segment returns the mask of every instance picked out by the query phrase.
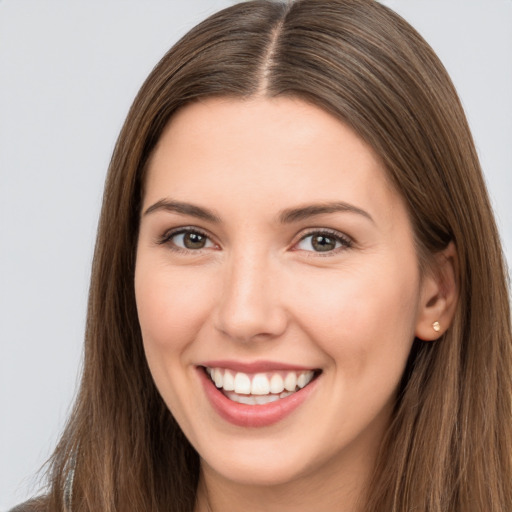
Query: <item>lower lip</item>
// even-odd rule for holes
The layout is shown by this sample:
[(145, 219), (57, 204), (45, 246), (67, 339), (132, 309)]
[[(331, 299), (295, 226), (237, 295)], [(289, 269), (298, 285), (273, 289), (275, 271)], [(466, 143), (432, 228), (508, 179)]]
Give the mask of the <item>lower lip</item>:
[(243, 404), (230, 400), (220, 391), (206, 374), (203, 367), (199, 367), (198, 372), (207, 396), (214, 409), (225, 420), (237, 426), (244, 427), (263, 427), (272, 425), (282, 420), (304, 403), (316, 386), (318, 378), (315, 379), (305, 387), (284, 398), (278, 400), (267, 404), (255, 405), (249, 405)]

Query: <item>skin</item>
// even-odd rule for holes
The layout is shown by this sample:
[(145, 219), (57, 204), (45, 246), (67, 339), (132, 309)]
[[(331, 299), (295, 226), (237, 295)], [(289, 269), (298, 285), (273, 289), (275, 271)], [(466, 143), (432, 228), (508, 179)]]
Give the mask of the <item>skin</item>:
[[(147, 360), (159, 392), (201, 457), (201, 476), (196, 510), (292, 511), (356, 511), (389, 420), (398, 385), (415, 335), (429, 341), (439, 337), (449, 322), (454, 306), (449, 291), (454, 288), (433, 275), (421, 276), (410, 222), (403, 200), (387, 180), (385, 170), (374, 152), (347, 126), (315, 106), (290, 98), (223, 99), (211, 99), (185, 107), (171, 120), (150, 160), (142, 209), (135, 278), (137, 306)], [(229, 424), (212, 409), (198, 377), (197, 364), (221, 358), (245, 362), (268, 360), (316, 368), (322, 372), (312, 393), (300, 407), (276, 424), (261, 428), (246, 428)], [(341, 201), (360, 210), (323, 213), (283, 223), (278, 220), (283, 210)], [(218, 222), (184, 213), (151, 206), (165, 200), (189, 203), (215, 212)], [(204, 248), (186, 248), (182, 236), (168, 237), (170, 230), (190, 226), (206, 235)], [(330, 251), (318, 252), (309, 235), (327, 230), (340, 235), (328, 234)], [(442, 264), (449, 268), (439, 273), (453, 277), (452, 263)], [(432, 330), (434, 320), (441, 321), (442, 332)]]

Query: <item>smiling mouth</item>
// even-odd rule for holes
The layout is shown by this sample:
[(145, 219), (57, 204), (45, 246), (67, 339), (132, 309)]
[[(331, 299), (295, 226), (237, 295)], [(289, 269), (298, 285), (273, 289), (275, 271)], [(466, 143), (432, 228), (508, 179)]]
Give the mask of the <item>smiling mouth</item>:
[(263, 405), (274, 402), (292, 395), (309, 385), (319, 374), (321, 370), (308, 370), (302, 371), (284, 370), (268, 372), (254, 373), (235, 372), (235, 371), (218, 367), (203, 367), (209, 378), (224, 395), (232, 401), (247, 405)]

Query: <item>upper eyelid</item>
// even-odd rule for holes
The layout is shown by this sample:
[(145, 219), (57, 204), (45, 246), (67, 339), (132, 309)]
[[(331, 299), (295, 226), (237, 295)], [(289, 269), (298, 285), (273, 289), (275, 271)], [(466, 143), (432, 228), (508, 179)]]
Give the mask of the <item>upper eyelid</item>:
[(306, 228), (302, 231), (300, 236), (302, 237), (317, 233), (325, 233), (330, 234), (334, 236), (338, 236), (342, 238), (350, 238), (349, 236), (342, 232), (338, 230), (331, 228), (314, 227), (310, 228)]
[(347, 242), (353, 243), (354, 242), (353, 238), (346, 234), (337, 230), (329, 228), (310, 228), (306, 233), (302, 233), (295, 244), (307, 237), (316, 234), (323, 234), (330, 235), (334, 237), (338, 238)]
[(185, 232), (196, 232), (207, 236), (210, 237), (210, 234), (205, 230), (201, 228), (199, 228), (195, 226), (181, 226), (176, 228), (172, 228), (168, 230), (164, 233), (164, 236), (171, 236), (177, 234), (179, 234)]

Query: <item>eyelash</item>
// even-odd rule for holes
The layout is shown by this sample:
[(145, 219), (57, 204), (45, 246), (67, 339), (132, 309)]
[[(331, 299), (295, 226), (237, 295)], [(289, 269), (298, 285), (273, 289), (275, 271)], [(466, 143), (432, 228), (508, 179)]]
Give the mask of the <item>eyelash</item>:
[[(304, 251), (308, 257), (326, 257), (333, 256), (344, 250), (349, 249), (353, 246), (353, 241), (347, 236), (335, 230), (327, 229), (321, 229), (311, 230), (305, 233), (294, 246), (294, 247), (308, 238), (314, 235), (331, 239), (333, 239), (335, 243), (339, 242), (340, 246), (328, 251), (323, 252), (319, 251)], [(300, 250), (299, 248), (294, 250)]]
[(185, 234), (194, 234), (202, 236), (211, 241), (210, 236), (202, 230), (192, 227), (180, 227), (182, 228), (175, 229), (165, 233), (157, 242), (160, 245), (164, 245), (168, 244), (171, 250), (175, 252), (180, 253), (188, 254), (192, 252), (200, 253), (203, 249), (189, 249), (181, 247), (172, 242), (172, 238), (178, 235)]
[[(326, 238), (333, 239), (335, 243), (339, 243), (340, 246), (326, 252), (310, 250), (312, 251), (304, 250), (308, 257), (313, 256), (328, 257), (336, 254), (341, 251), (351, 248), (354, 242), (347, 236), (337, 231), (328, 229), (316, 229), (306, 233), (294, 244), (294, 248), (309, 237), (315, 235)], [(171, 250), (178, 253), (188, 254), (192, 252), (201, 253), (204, 248), (196, 249), (187, 249), (179, 246), (172, 242), (173, 238), (179, 235), (186, 234), (195, 234), (204, 237), (212, 242), (210, 237), (206, 232), (194, 227), (181, 227), (165, 233), (157, 242), (160, 246), (168, 244)]]

